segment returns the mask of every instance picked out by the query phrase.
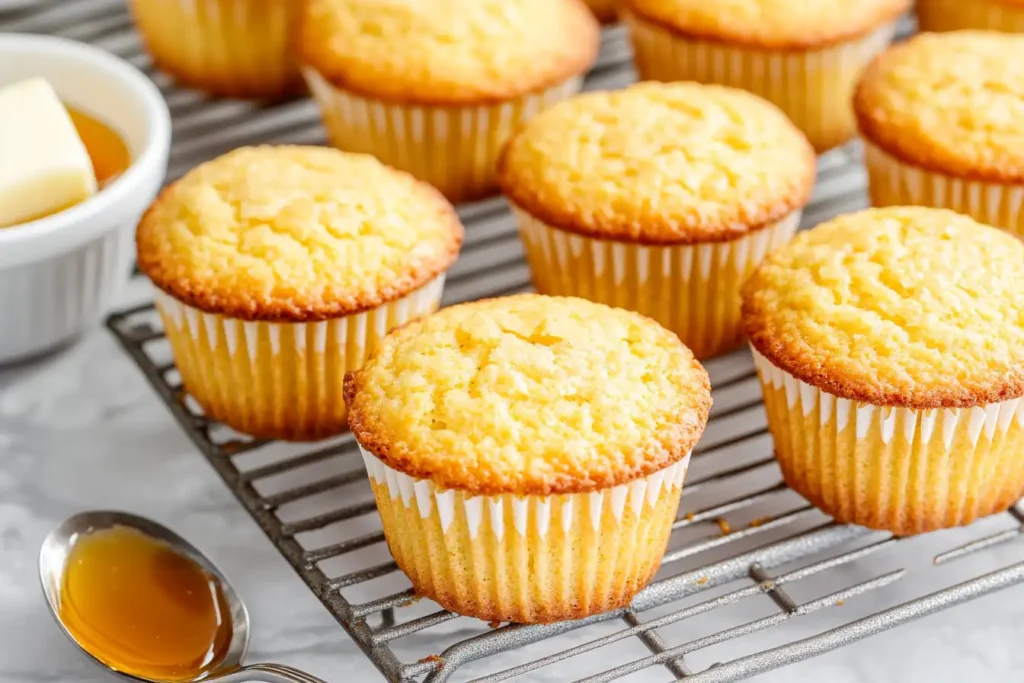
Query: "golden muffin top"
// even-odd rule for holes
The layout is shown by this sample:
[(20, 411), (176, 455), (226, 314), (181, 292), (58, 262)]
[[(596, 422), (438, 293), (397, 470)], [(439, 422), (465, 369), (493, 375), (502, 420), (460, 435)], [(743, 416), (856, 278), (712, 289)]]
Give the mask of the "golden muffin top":
[(302, 61), (340, 88), (375, 99), (408, 104), (433, 105), (488, 104), (546, 89), (585, 72), (596, 59), (600, 36), (598, 23), (581, 0), (309, 0), (304, 8), (295, 46)]
[(752, 345), (773, 364), (801, 380), (834, 395), (877, 405), (925, 408), (978, 406), (1024, 395), (1024, 245), (1009, 234), (950, 211), (917, 207), (899, 207), (871, 210), (840, 216), (796, 237), (792, 243), (772, 253), (743, 288), (743, 321)]
[(1018, 182), (1024, 179), (1024, 35), (981, 31), (959, 31), (947, 33), (922, 34), (878, 56), (864, 73), (855, 94), (854, 105), (861, 132), (875, 144), (906, 162), (934, 171), (996, 182)]
[(499, 163), (499, 182), (511, 202), (553, 227), (594, 237), (655, 244), (673, 244), (728, 240), (778, 221), (808, 201), (815, 177), (815, 154), (805, 137), (777, 107), (747, 92), (721, 86), (686, 83), (665, 84), (649, 82), (616, 91), (588, 93), (559, 104), (539, 114), (507, 143)]
[(704, 429), (711, 402), (708, 375), (677, 337), (641, 315), (579, 299), (521, 295), (452, 306), (393, 331), (359, 370), (346, 376), (345, 391), (350, 426), (359, 443), (393, 468), (414, 477), (430, 479), (439, 486), (481, 494), (552, 494), (588, 491), (624, 483), (662, 469), (688, 455)]
[(406, 295), (445, 271), (457, 257), (464, 230), (450, 204), (433, 188), (366, 155), (349, 154), (328, 148), (283, 146), (242, 148), (196, 168), (163, 191), (144, 216), (137, 230), (138, 265), (156, 286), (178, 299), (205, 311), (247, 320), (306, 321), (327, 319), (366, 310)]
[(768, 49), (805, 49), (825, 46), (861, 37), (895, 19), (911, 8), (912, 0), (622, 0), (624, 8), (639, 18), (686, 37), (734, 43)]

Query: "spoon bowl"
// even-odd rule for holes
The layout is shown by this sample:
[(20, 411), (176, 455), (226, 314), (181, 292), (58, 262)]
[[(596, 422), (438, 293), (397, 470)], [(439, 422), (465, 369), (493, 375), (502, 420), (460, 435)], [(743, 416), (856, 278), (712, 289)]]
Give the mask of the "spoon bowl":
[(287, 666), (274, 664), (259, 664), (243, 666), (249, 638), (249, 617), (245, 605), (223, 573), (194, 546), (173, 531), (151, 520), (125, 512), (111, 511), (91, 511), (75, 515), (67, 519), (48, 534), (41, 547), (39, 561), (40, 578), (43, 592), (51, 613), (66, 636), (86, 655), (96, 663), (125, 680), (146, 683), (168, 683), (161, 680), (142, 677), (117, 670), (102, 660), (77, 638), (61, 617), (61, 591), (72, 547), (76, 542), (93, 533), (119, 527), (131, 529), (163, 543), (179, 554), (193, 561), (218, 582), (228, 607), (231, 623), (231, 639), (225, 654), (218, 663), (187, 683), (216, 680), (220, 683), (237, 683), (243, 681), (265, 681), (269, 683), (324, 683), (322, 680)]

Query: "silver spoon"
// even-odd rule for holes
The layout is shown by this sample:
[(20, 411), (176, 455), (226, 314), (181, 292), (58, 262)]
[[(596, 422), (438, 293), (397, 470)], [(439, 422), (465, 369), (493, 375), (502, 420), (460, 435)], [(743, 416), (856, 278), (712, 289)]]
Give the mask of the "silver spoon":
[(241, 683), (245, 681), (263, 681), (269, 683), (326, 683), (320, 679), (291, 667), (275, 664), (242, 664), (248, 643), (249, 631), (249, 617), (244, 604), (221, 571), (192, 545), (172, 531), (153, 521), (124, 512), (94, 511), (79, 514), (67, 519), (47, 536), (40, 551), (39, 568), (43, 591), (52, 614), (64, 633), (82, 651), (102, 667), (126, 680), (147, 683), (166, 683), (158, 680), (139, 677), (118, 671), (100, 660), (80, 642), (60, 619), (60, 588), (71, 548), (75, 541), (94, 532), (115, 527), (127, 527), (163, 542), (179, 553), (193, 560), (220, 583), (224, 597), (230, 608), (232, 638), (227, 652), (215, 669), (203, 671), (194, 681), (226, 683)]

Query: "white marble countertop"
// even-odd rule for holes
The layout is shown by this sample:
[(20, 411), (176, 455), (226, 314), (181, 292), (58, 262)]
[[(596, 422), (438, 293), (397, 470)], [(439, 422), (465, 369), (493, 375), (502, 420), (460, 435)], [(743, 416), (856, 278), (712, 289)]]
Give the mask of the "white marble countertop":
[[(282, 559), (187, 440), (130, 361), (121, 354), (109, 332), (98, 328), (70, 349), (34, 364), (0, 373), (0, 682), (41, 683), (52, 681), (103, 682), (111, 679), (85, 660), (61, 634), (49, 616), (38, 588), (35, 557), (42, 538), (53, 525), (78, 510), (101, 507), (131, 510), (167, 523), (204, 550), (226, 571), (249, 604), (253, 622), (251, 657), (301, 666), (329, 681), (372, 681), (383, 680)], [(1019, 680), (1024, 670), (1024, 588), (1015, 587), (811, 660), (760, 676), (759, 682), (886, 683)], [(742, 641), (745, 651), (808, 635), (965, 578), (1024, 560), (1024, 538), (938, 569), (925, 569), (848, 607), (800, 618)], [(980, 534), (975, 530), (938, 533), (901, 550), (926, 557)], [(588, 666), (622, 664), (621, 653), (600, 649), (586, 655)], [(513, 652), (488, 660), (490, 671), (521, 663), (523, 656)], [(699, 627), (709, 633), (736, 623), (734, 612), (727, 623), (704, 618)], [(669, 680), (664, 669), (649, 669), (627, 680)], [(142, 282), (134, 282), (125, 301), (139, 301), (147, 295)], [(535, 676), (531, 680), (566, 680), (565, 668)], [(479, 632), (483, 626), (459, 619), (446, 627)], [(439, 630), (416, 635), (427, 649)], [(921, 559), (890, 557), (885, 562)]]

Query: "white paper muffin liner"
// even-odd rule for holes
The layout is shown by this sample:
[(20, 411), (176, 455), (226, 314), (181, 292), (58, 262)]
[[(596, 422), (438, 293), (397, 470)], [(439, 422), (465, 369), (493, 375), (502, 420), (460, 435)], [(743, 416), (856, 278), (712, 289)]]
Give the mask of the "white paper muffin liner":
[(740, 312), (740, 289), (744, 281), (769, 252), (789, 242), (797, 229), (801, 215), (799, 209), (774, 225), (750, 233), (731, 241), (661, 246), (593, 239), (552, 227), (514, 206), (535, 288), (543, 294), (574, 296), (642, 313), (678, 335), (698, 358), (707, 358), (733, 349), (742, 343)]
[(320, 110), (332, 144), (345, 151), (372, 154), (389, 166), (404, 170), (436, 187), (452, 201), (478, 199), (493, 193), (496, 188), (496, 162), (502, 147), (516, 129), (542, 110), (579, 92), (583, 78), (575, 77), (542, 92), (529, 94), (511, 101), (485, 106), (410, 106), (371, 99), (340, 89), (329, 82), (312, 67), (304, 67), (302, 71)]
[(795, 51), (760, 49), (717, 41), (694, 39), (675, 34), (625, 11), (623, 17), (630, 30), (638, 73), (642, 79), (662, 81), (692, 81), (725, 85), (744, 89), (771, 101), (784, 111), (805, 134), (819, 153), (844, 144), (856, 135), (856, 127), (851, 102), (856, 81), (871, 58), (887, 46), (895, 33), (895, 22), (884, 25), (861, 38), (815, 50)]
[(587, 493), (551, 495), (471, 495), (437, 486), (428, 480), (412, 478), (388, 466), (360, 446), (381, 516), (388, 545), (399, 567), (407, 574), (417, 592), (460, 614), (498, 621), (539, 622), (576, 618), (622, 606), (654, 575), (660, 563), (678, 506), (680, 493), (689, 463), (689, 456), (658, 472), (626, 484)]
[(914, 205), (948, 209), (970, 216), (980, 222), (1001, 228), (1020, 238), (1024, 238), (1024, 184), (1003, 184), (953, 177), (930, 171), (905, 163), (866, 140), (864, 146), (865, 161), (868, 171), (870, 197), (873, 205), (878, 207), (889, 206)]
[(276, 323), (242, 320), (203, 312), (157, 290), (156, 299), (183, 384), (208, 415), (241, 432), (261, 437), (291, 440), (315, 440), (346, 430), (346, 410), (342, 392), (344, 373), (357, 368), (390, 329), (436, 310), (440, 304), (445, 278), (443, 274), (408, 295), (365, 312), (324, 321), (305, 323)]
[(131, 0), (132, 11), (147, 48), (158, 65), (183, 84), (204, 89), (217, 95), (243, 97), (279, 97), (301, 90), (302, 78), (290, 53), (292, 33), (301, 5), (297, 0)]
[(945, 527), (965, 525), (979, 517), (1006, 509), (1024, 494), (1024, 458), (1019, 457), (1024, 444), (1024, 399), (1017, 398), (994, 404), (958, 409), (918, 409), (876, 405), (837, 397), (801, 381), (771, 363), (755, 350), (754, 358), (764, 395), (769, 427), (774, 440), (776, 455), (788, 485), (824, 511), (838, 520), (908, 535)]

